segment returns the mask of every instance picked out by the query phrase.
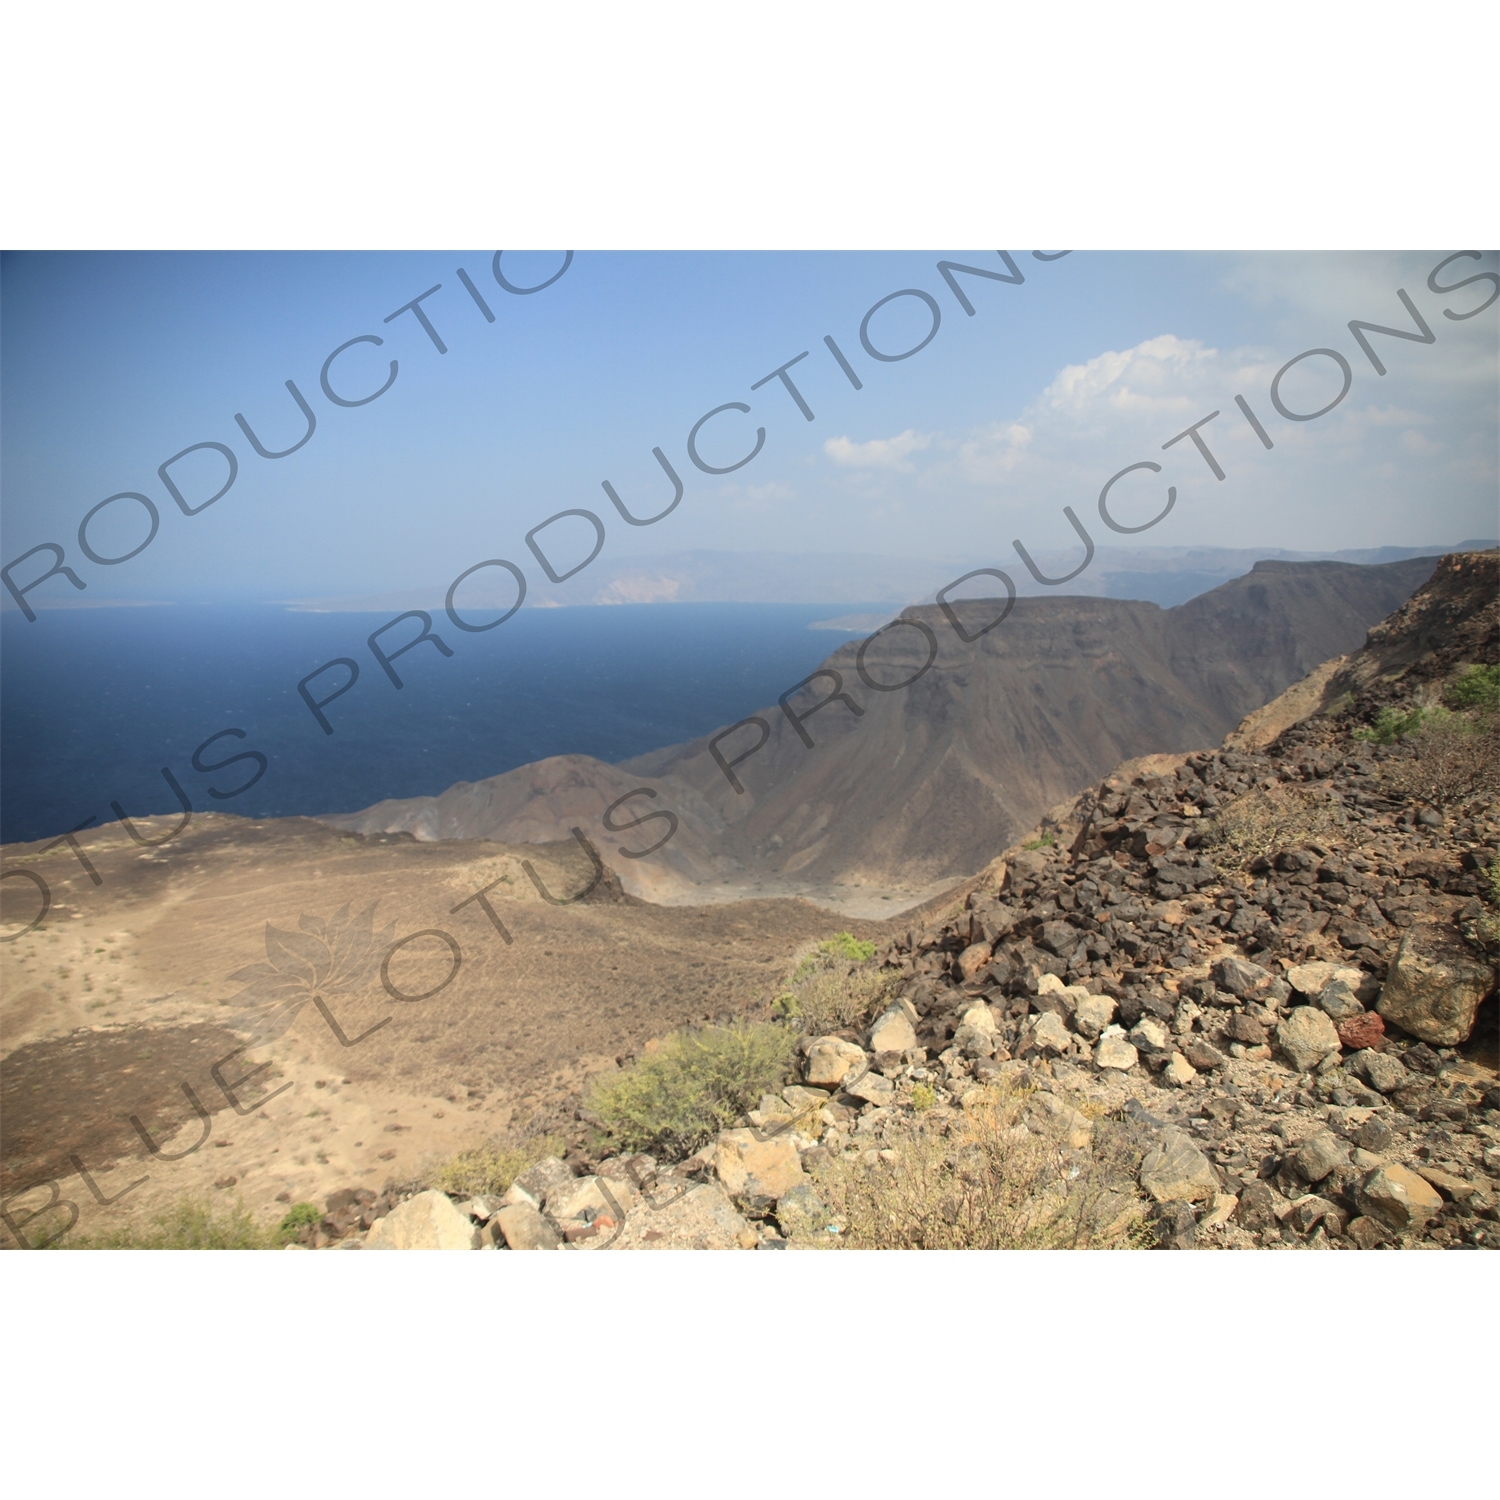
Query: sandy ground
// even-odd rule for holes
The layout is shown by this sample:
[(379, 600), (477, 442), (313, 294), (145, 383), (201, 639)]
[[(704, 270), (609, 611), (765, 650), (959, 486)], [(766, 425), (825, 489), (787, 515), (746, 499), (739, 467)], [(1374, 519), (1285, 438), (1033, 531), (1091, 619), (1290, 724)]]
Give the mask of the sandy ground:
[[(841, 928), (879, 940), (897, 925), (842, 913), (891, 911), (890, 891), (851, 886), (837, 910), (828, 900), (758, 899), (741, 887), (711, 905), (660, 907), (626, 896), (608, 873), (583, 895), (596, 873), (577, 844), (511, 847), (481, 842), (416, 842), (404, 834), (360, 838), (305, 819), (254, 821), (208, 813), (160, 848), (140, 848), (116, 825), (77, 836), (99, 885), (65, 844), (43, 855), (41, 844), (6, 846), (4, 868), (34, 870), (49, 883), (53, 903), (42, 926), (0, 947), (0, 1082), (5, 1210), (19, 1226), (56, 1191), (79, 1208), (81, 1234), (144, 1218), (187, 1195), (245, 1204), (263, 1218), (342, 1188), (410, 1178), (424, 1161), (493, 1138), (553, 1127), (585, 1079), (677, 1025), (763, 1011), (796, 955)], [(37, 887), (21, 878), (0, 886), (4, 936), (19, 932), (39, 910)], [(279, 1034), (245, 1045), (279, 1008), (287, 1023)], [(337, 924), (374, 906), (371, 930)], [(174, 819), (139, 824), (147, 838), (170, 832)], [(487, 887), (494, 920), (471, 896)]]

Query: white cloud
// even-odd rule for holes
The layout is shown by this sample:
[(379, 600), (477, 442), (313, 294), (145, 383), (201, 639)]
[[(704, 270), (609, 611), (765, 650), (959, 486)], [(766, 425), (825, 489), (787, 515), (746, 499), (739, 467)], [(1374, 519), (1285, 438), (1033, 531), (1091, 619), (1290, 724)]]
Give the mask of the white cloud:
[(912, 472), (914, 467), (909, 461), (909, 454), (927, 449), (932, 443), (932, 436), (907, 429), (893, 438), (872, 440), (860, 443), (843, 436), (826, 440), (824, 450), (835, 464), (845, 468), (890, 469)]
[(1177, 413), (1188, 411), (1194, 402), (1189, 392), (1218, 361), (1218, 352), (1194, 340), (1183, 340), (1169, 334), (1155, 337), (1123, 352), (1107, 351), (1083, 365), (1066, 366), (1043, 393), (1040, 404), (1056, 412), (1083, 414), (1096, 411), (1101, 401), (1117, 412), (1153, 413), (1164, 409)]
[[(1479, 337), (1442, 327), (1439, 347), (1397, 346), (1386, 377), (1379, 376), (1347, 338), (1326, 335), (1349, 358), (1353, 377), (1349, 394), (1324, 417), (1298, 422), (1279, 416), (1269, 397), (1272, 380), (1289, 359), (1324, 336), (1307, 330), (1286, 347), (1221, 349), (1167, 332), (1063, 368), (1018, 414), (964, 431), (904, 434), (864, 444), (837, 437), (823, 446), (859, 495), (869, 523), (888, 515), (897, 527), (931, 526), (935, 505), (961, 533), (987, 537), (1000, 553), (1019, 535), (1035, 550), (1077, 547), (1060, 507), (1072, 505), (1100, 545), (1230, 545), (1302, 549), (1438, 543), (1494, 531), (1495, 359), (1492, 332), (1487, 356)], [(1299, 364), (1283, 378), (1279, 394), (1292, 411), (1313, 411), (1338, 393), (1338, 371), (1325, 360)], [(1144, 523), (1161, 510), (1166, 486), (1176, 486), (1179, 498), (1169, 517), (1138, 539), (1105, 532), (1097, 512), (1100, 489), (1111, 476), (1142, 461), (1161, 465), (1160, 474), (1134, 473), (1111, 492), (1110, 515), (1124, 526)], [(1212, 414), (1200, 433), (1226, 477), (1220, 481), (1190, 438), (1163, 446)], [(1275, 442), (1268, 452), (1235, 403), (1242, 394)]]

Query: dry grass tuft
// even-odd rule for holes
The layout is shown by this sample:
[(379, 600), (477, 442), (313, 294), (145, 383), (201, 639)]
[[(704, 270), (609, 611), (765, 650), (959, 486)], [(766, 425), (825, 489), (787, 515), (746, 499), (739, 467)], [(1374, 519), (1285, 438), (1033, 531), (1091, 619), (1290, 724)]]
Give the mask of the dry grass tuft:
[(800, 1031), (813, 1036), (848, 1029), (860, 1029), (896, 990), (893, 976), (870, 969), (857, 969), (850, 972), (820, 971), (804, 979), (778, 1000), (777, 1009), (780, 1015), (795, 1022)]
[(1260, 857), (1273, 858), (1278, 852), (1312, 842), (1325, 843), (1340, 837), (1346, 823), (1341, 808), (1329, 798), (1295, 786), (1279, 785), (1269, 789), (1256, 789), (1234, 800), (1207, 823), (1203, 847), (1221, 868), (1247, 865)]
[(844, 1247), (870, 1249), (1029, 1249), (1126, 1247), (1136, 1242), (1145, 1207), (1135, 1184), (1141, 1153), (1124, 1127), (1109, 1121), (1090, 1121), (1069, 1105), (1044, 1107), (1033, 1092), (997, 1084), (945, 1130), (920, 1131), (891, 1144), (894, 1161), (840, 1160), (820, 1175), (819, 1190), (841, 1232), (834, 1243)]
[(540, 1136), (515, 1143), (493, 1141), (459, 1152), (437, 1164), (428, 1176), (432, 1187), (456, 1197), (503, 1194), (518, 1175), (546, 1156), (564, 1156), (567, 1146), (560, 1137)]
[(896, 993), (897, 977), (870, 966), (875, 944), (858, 942), (847, 933), (838, 933), (801, 960), (773, 1005), (773, 1013), (780, 1019), (791, 1021), (801, 1033), (813, 1036), (862, 1027)]
[(247, 1250), (281, 1249), (290, 1237), (275, 1226), (259, 1222), (241, 1200), (222, 1211), (207, 1201), (185, 1197), (143, 1225), (131, 1225), (90, 1236), (65, 1234), (50, 1248), (73, 1249)]

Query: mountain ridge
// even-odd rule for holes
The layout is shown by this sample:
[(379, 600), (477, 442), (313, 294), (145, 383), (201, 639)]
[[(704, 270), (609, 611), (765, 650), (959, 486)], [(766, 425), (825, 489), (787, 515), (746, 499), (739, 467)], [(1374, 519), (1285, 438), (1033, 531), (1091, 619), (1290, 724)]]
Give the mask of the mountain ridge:
[[(556, 757), (425, 798), (395, 799), (321, 820), (350, 832), (522, 842), (568, 839), (581, 827), (632, 894), (652, 900), (704, 900), (709, 886), (724, 896), (775, 891), (903, 900), (984, 866), (992, 850), (1057, 802), (1131, 756), (1216, 745), (1245, 717), (1328, 659), (1351, 652), (1433, 572), (1436, 557), (1377, 565), (1263, 560), (1249, 573), (1175, 608), (1075, 595), (1017, 599), (1001, 625), (985, 629), (1002, 606), (994, 600), (912, 607), (868, 641), (842, 643), (809, 680), (738, 726), (609, 766), (582, 756)], [(670, 842), (649, 857), (636, 854), (667, 832), (666, 812), (676, 823)], [(713, 752), (728, 760), (742, 790), (737, 792)], [(654, 814), (653, 822), (622, 841), (619, 834)], [(637, 795), (615, 811), (611, 831), (605, 812), (633, 791)], [(912, 678), (900, 692), (870, 687)], [(745, 756), (760, 730), (766, 726), (762, 747)], [(846, 696), (836, 701), (817, 682)]]

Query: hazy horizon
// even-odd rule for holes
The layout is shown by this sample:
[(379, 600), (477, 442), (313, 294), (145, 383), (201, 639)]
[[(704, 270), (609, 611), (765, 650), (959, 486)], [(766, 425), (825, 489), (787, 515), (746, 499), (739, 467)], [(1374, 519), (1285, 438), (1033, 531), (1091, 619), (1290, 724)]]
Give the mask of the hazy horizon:
[[(1014, 538), (1038, 561), (1079, 553), (1062, 506), (1071, 506), (1101, 550), (1212, 546), (1317, 553), (1494, 534), (1497, 346), (1494, 316), (1469, 317), (1488, 285), (1433, 292), (1494, 271), (1495, 255), (1449, 260), (1448, 253), (1075, 253), (1058, 260), (979, 252), (578, 253), (550, 286), (513, 296), (494, 278), (491, 253), (8, 253), (1, 261), (4, 563), (51, 542), (88, 589), (51, 577), (31, 601), (320, 599), (430, 589), (493, 557), (521, 566), (537, 601), (592, 601), (603, 570), (688, 553), (838, 555), (855, 539), (861, 555), (1007, 569), (1028, 585)], [(1351, 367), (1348, 396), (1323, 418), (1285, 421), (1269, 399), (1272, 376), (1300, 353), (1330, 348)], [(137, 557), (101, 566), (80, 553), (78, 527), (91, 509), (124, 492), (147, 497), (160, 529)], [(548, 582), (525, 535), (561, 510), (590, 510), (606, 531), (597, 559), (561, 585)], [(138, 499), (119, 499), (88, 523), (95, 553), (116, 558), (144, 542), (149, 517)], [(1305, 415), (1338, 396), (1339, 369), (1327, 354), (1289, 369), (1278, 394), (1289, 411)], [(583, 560), (596, 538), (590, 522), (570, 516), (541, 539), (560, 572)], [(1161, 472), (1127, 475), (1110, 494), (1113, 519), (1139, 528), (1177, 491), (1171, 514), (1140, 535), (1105, 529), (1097, 496), (1111, 475), (1146, 462)], [(501, 262), (512, 286), (540, 284), (564, 266), (563, 256), (528, 253)], [(180, 505), (156, 471), (176, 453), (209, 442), (232, 450), (239, 472), (224, 497), (192, 514), (225, 482), (224, 456), (204, 447), (172, 465)], [(606, 479), (635, 517), (657, 515), (673, 496), (655, 447), (685, 486), (681, 504), (652, 526), (627, 525), (601, 486)], [(1433, 336), (1431, 344), (1369, 332), (1381, 376), (1347, 324), (1415, 330), (1403, 291)], [(757, 455), (732, 473), (706, 474), (689, 460), (687, 434), (704, 414), (733, 401), (699, 435), (703, 463), (728, 469), (766, 432)], [(387, 393), (353, 408), (325, 397), (319, 374), (332, 351), (355, 338), (329, 371), (333, 394), (359, 400), (400, 367)], [(283, 459), (258, 456), (234, 414), (271, 453), (292, 447), (309, 426), (285, 385), (290, 378), (315, 417), (312, 437)], [(1215, 411), (1201, 433), (1223, 481), (1183, 431)], [(14, 572), (22, 586), (51, 565), (40, 552)], [(939, 269), (942, 259), (1023, 283)], [(403, 306), (435, 286), (421, 303), (431, 334)], [(856, 390), (823, 337), (828, 335), (861, 383)], [(1266, 438), (1235, 407), (1243, 394)]]

